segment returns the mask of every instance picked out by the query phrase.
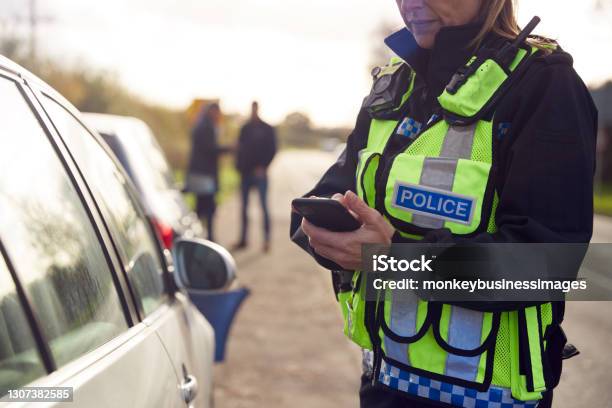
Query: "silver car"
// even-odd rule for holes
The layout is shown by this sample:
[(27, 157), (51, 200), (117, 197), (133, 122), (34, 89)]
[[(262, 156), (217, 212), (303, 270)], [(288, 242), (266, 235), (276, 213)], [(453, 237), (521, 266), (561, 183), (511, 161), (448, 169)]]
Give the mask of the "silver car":
[[(234, 262), (223, 248), (205, 241), (184, 239), (175, 242), (174, 261), (162, 247), (127, 175), (96, 134), (83, 124), (80, 113), (54, 90), (19, 66), (0, 56), (0, 140), (0, 400), (19, 406), (43, 398), (35, 406), (63, 406), (59, 399), (71, 398), (75, 407), (207, 407), (211, 405), (214, 335), (211, 326), (188, 298), (194, 294), (226, 288), (233, 278)], [(25, 387), (66, 387), (61, 394), (51, 389), (34, 389)]]

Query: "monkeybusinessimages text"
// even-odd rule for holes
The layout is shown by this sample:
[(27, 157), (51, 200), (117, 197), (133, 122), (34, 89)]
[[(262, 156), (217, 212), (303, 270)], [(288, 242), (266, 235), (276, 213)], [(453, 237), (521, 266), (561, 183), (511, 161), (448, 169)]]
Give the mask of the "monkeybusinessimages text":
[[(380, 277), (372, 280), (374, 290), (441, 290), (464, 291), (471, 293), (484, 290), (553, 290), (565, 293), (575, 290), (587, 290), (587, 282), (583, 280), (570, 281), (566, 280), (548, 280), (544, 279), (522, 280), (503, 279), (491, 280), (476, 279), (464, 280), (458, 279), (436, 280), (427, 280), (410, 278), (392, 279), (384, 277)], [(379, 274), (386, 272), (434, 272), (432, 263), (436, 257), (427, 258), (424, 254), (419, 258), (408, 260), (386, 255), (372, 255), (372, 272)]]

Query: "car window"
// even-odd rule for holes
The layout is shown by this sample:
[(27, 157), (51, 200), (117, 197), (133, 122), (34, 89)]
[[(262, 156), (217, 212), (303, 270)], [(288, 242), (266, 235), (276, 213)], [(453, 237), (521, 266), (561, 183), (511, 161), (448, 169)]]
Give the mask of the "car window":
[(122, 145), (118, 139), (114, 134), (98, 132), (104, 141), (107, 145), (112, 151), (115, 156), (132, 181), (135, 181), (135, 179), (131, 168), (129, 164), (125, 150)]
[(0, 255), (0, 396), (5, 395), (10, 390), (24, 385), (46, 374), (40, 355), (21, 303), (17, 295), (15, 285), (4, 261)]
[[(143, 189), (161, 191), (175, 188), (175, 182), (170, 168), (166, 159), (153, 134), (146, 124), (139, 121), (130, 122), (131, 127), (126, 127), (126, 132), (121, 135), (122, 143), (125, 145), (129, 155), (130, 164)], [(127, 132), (128, 128), (132, 132)]]
[(51, 98), (45, 97), (44, 104), (51, 118), (74, 155), (76, 160), (101, 207), (104, 217), (108, 222), (114, 240), (140, 307), (146, 316), (156, 309), (166, 299), (163, 280), (163, 268), (159, 254), (159, 248), (144, 216), (138, 211), (125, 179), (115, 163), (91, 134), (65, 109)]
[(0, 111), (5, 113), (0, 124), (0, 236), (17, 274), (29, 297), (57, 366), (62, 365), (101, 345), (127, 329), (127, 323), (103, 249), (80, 197), (38, 121), (14, 82), (0, 78)]

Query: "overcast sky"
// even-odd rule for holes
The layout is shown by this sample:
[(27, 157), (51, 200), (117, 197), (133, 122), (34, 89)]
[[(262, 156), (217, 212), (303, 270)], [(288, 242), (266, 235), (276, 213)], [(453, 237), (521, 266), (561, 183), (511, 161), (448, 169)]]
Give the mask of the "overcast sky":
[[(367, 68), (373, 42), (373, 33), (382, 20), (402, 27), (393, 0), (49, 0), (38, 0), (40, 14), (50, 20), (41, 24), (38, 39), (41, 53), (49, 54), (71, 65), (81, 60), (92, 66), (112, 70), (130, 90), (154, 102), (179, 108), (185, 107), (196, 97), (219, 97), (225, 110), (245, 112), (253, 98), (260, 100), (263, 115), (273, 122), (280, 121), (289, 112), (299, 110), (308, 114), (320, 125), (351, 125), (364, 95), (369, 91), (370, 81)], [(523, 25), (536, 13), (544, 20), (535, 32), (555, 38), (574, 56), (576, 70), (588, 84), (597, 84), (612, 76), (612, 21), (610, 13), (593, 12), (592, 0), (523, 0), (519, 5), (519, 21)], [(5, 21), (15, 15), (27, 15), (27, 2), (23, 0), (4, 0), (0, 15)]]

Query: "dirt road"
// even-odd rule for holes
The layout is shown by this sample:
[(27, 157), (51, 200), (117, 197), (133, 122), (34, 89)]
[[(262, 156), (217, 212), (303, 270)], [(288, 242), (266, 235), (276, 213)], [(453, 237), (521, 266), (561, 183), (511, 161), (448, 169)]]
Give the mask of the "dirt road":
[[(261, 219), (257, 199), (252, 199), (251, 247), (247, 251), (234, 253), (238, 266), (238, 278), (253, 291), (241, 310), (231, 334), (226, 363), (217, 367), (215, 374), (215, 401), (218, 408), (258, 407), (333, 408), (358, 406), (358, 383), (360, 371), (360, 351), (345, 339), (341, 331), (342, 323), (340, 313), (331, 288), (329, 272), (318, 267), (313, 260), (288, 240), (290, 201), (308, 190), (334, 158), (326, 153), (290, 151), (282, 153), (276, 158), (271, 169), (270, 204), (273, 223), (271, 254), (261, 255)], [(239, 202), (234, 198), (220, 209), (217, 226), (220, 242), (229, 247), (238, 240)]]
[[(569, 341), (577, 346), (582, 353), (578, 356), (565, 362), (560, 386), (555, 390), (555, 407), (612, 407), (612, 302), (567, 302), (563, 327)], [(609, 217), (596, 216), (592, 241), (598, 243), (612, 243), (612, 221)], [(612, 271), (608, 270), (608, 276), (612, 276)]]
[[(289, 151), (280, 154), (272, 165), (270, 200), (273, 223), (273, 246), (270, 255), (261, 255), (261, 218), (256, 204), (252, 208), (251, 249), (236, 254), (239, 280), (252, 289), (252, 294), (241, 311), (231, 334), (227, 362), (217, 367), (215, 374), (215, 399), (218, 408), (266, 407), (342, 408), (358, 406), (358, 379), (360, 371), (360, 352), (341, 333), (341, 317), (331, 289), (329, 274), (320, 268), (288, 239), (289, 205), (291, 199), (302, 194), (309, 189), (334, 159), (331, 155), (319, 152)], [(610, 302), (568, 302), (564, 327), (571, 342), (578, 346), (583, 354), (565, 363), (561, 384), (555, 391), (555, 407), (610, 407), (612, 396), (610, 374), (612, 370), (612, 323)], [(217, 227), (222, 245), (230, 246), (237, 240), (239, 207), (238, 199), (232, 199), (220, 209)], [(609, 219), (597, 217), (594, 238), (598, 242), (612, 242), (612, 223)]]

